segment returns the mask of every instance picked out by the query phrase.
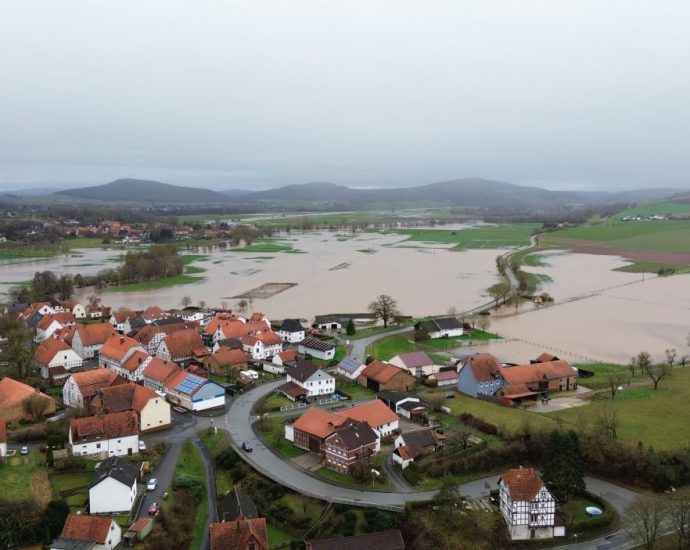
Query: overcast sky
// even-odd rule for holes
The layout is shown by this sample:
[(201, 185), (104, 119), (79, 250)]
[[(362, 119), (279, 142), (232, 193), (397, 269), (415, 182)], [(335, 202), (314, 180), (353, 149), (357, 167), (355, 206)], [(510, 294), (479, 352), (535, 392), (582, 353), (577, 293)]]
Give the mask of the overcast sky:
[(148, 178), (171, 183), (217, 188), (263, 188), (310, 181), (330, 181), (358, 187), (410, 185), (474, 176), (551, 188), (610, 189), (662, 186), (690, 187), (690, 2), (686, 0), (533, 0), (303, 1), (49, 0), (5, 0), (0, 19), (0, 188), (96, 185), (122, 177)]

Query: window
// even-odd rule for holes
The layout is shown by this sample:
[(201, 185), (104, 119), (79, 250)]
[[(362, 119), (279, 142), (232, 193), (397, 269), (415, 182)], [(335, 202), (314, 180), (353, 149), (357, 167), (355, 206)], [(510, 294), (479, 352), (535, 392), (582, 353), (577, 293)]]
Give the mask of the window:
[(534, 513), (531, 513), (530, 516), (530, 522), (533, 523), (537, 523), (538, 519), (538, 514)]

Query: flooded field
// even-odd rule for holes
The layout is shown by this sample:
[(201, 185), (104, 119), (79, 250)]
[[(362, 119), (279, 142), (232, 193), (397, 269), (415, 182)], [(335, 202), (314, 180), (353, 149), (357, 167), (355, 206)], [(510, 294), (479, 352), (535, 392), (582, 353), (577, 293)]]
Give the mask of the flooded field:
[[(405, 236), (368, 233), (351, 235), (317, 232), (290, 235), (280, 242), (284, 252), (233, 252), (214, 248), (205, 260), (193, 264), (206, 270), (198, 283), (135, 292), (101, 292), (105, 305), (143, 309), (151, 304), (177, 308), (183, 295), (191, 296), (193, 302), (235, 307), (241, 295), (259, 288), (281, 288), (281, 292), (265, 292), (266, 298), (254, 298), (250, 308), (264, 311), (276, 319), (291, 316), (311, 319), (315, 314), (364, 311), (377, 294), (386, 293), (396, 298), (403, 314), (418, 316), (446, 313), (451, 306), (462, 312), (491, 300), (484, 290), (496, 281), (495, 257), (503, 251), (487, 249), (450, 251), (442, 244), (432, 248), (427, 244), (396, 246)], [(462, 351), (482, 350), (494, 353), (504, 361), (524, 362), (546, 350), (574, 362), (608, 361), (624, 363), (643, 349), (660, 359), (667, 348), (676, 348), (680, 355), (690, 353), (686, 340), (690, 326), (690, 275), (663, 278), (613, 271), (626, 263), (620, 257), (548, 252), (542, 256), (547, 265), (524, 268), (551, 277), (541, 288), (555, 298), (554, 305), (542, 308), (526, 302), (516, 316), (511, 306), (500, 316), (492, 316), (490, 330), (503, 335), (505, 340)], [(50, 270), (60, 273), (91, 274), (112, 266), (122, 251), (80, 250), (79, 255), (42, 260), (0, 262), (0, 290), (31, 278), (35, 271)], [(95, 292), (93, 287), (77, 291), (81, 299)]]

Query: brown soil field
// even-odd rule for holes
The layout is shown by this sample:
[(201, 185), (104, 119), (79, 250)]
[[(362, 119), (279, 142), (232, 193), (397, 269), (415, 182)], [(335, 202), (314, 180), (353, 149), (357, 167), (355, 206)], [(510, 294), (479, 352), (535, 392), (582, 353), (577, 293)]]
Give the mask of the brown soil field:
[(661, 264), (686, 265), (690, 264), (690, 254), (684, 253), (636, 249), (617, 248), (592, 245), (590, 241), (582, 239), (556, 237), (549, 238), (549, 242), (563, 247), (575, 253), (581, 253), (618, 256), (634, 261), (659, 263)]

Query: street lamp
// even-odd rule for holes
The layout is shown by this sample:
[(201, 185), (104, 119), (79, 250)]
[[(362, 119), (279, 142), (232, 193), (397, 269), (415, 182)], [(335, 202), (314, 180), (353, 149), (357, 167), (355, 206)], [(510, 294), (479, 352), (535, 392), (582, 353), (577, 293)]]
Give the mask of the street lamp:
[(373, 468), (371, 469), (372, 477), (372, 487), (374, 486), (376, 477), (380, 476), (380, 472)]

